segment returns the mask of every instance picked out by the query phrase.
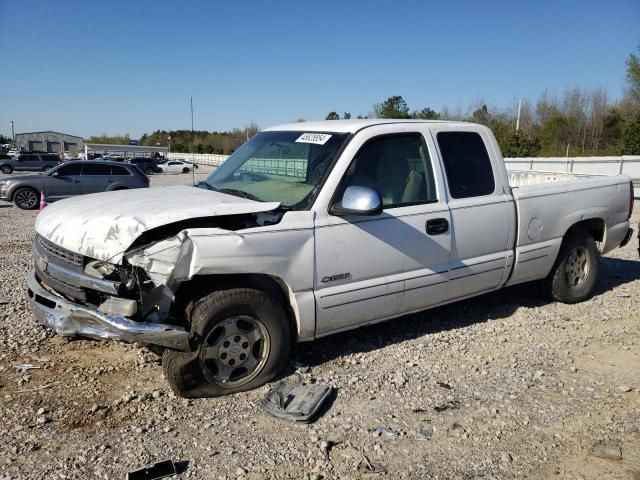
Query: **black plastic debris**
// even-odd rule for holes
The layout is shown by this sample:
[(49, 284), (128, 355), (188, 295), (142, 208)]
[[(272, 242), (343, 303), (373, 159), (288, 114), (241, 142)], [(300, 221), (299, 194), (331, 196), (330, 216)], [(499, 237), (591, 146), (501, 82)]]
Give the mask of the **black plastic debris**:
[(295, 384), (284, 381), (269, 391), (265, 398), (260, 401), (260, 406), (268, 413), (278, 418), (286, 419), (304, 423), (309, 423), (314, 421), (324, 405), (330, 398), (333, 392), (332, 388), (326, 385), (317, 383), (311, 384)]
[(176, 467), (171, 459), (154, 464), (153, 466), (147, 467), (127, 473), (126, 480), (152, 480), (164, 478), (177, 474)]

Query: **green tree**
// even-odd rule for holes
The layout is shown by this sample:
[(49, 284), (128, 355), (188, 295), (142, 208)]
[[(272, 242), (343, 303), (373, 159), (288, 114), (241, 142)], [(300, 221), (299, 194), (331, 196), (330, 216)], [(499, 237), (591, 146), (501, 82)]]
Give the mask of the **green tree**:
[(640, 155), (640, 113), (638, 113), (631, 123), (627, 127), (624, 132), (623, 141), (623, 154), (630, 155)]
[(344, 119), (346, 120), (351, 119), (351, 113), (349, 112), (344, 112), (343, 116), (343, 120)]
[(339, 114), (334, 111), (332, 111), (326, 116), (325, 120), (340, 120), (340, 118)]
[(419, 111), (414, 111), (412, 115), (413, 118), (425, 120), (436, 120), (440, 118), (440, 115), (434, 110), (429, 107), (426, 107)]
[(489, 126), (491, 122), (491, 116), (488, 111), (488, 108), (486, 104), (483, 104), (479, 109), (475, 110), (472, 114), (472, 118), (473, 122), (481, 124), (487, 126)]
[(129, 134), (124, 135), (120, 135), (110, 136), (105, 133), (102, 135), (96, 136), (92, 136), (84, 140), (87, 143), (109, 144), (118, 145), (125, 145), (129, 144), (130, 138)]
[(556, 113), (551, 115), (542, 126), (540, 138), (541, 147), (541, 152), (543, 156), (561, 156), (565, 154), (567, 145), (570, 145), (571, 131), (571, 126), (565, 116), (560, 113)]
[[(628, 90), (629, 96), (637, 102), (640, 102), (640, 56), (631, 53), (626, 61), (626, 77), (628, 85)], [(640, 52), (640, 45), (637, 50)]]
[(393, 96), (379, 104), (374, 105), (374, 114), (376, 118), (399, 119), (406, 119), (411, 118), (407, 104), (402, 96)]

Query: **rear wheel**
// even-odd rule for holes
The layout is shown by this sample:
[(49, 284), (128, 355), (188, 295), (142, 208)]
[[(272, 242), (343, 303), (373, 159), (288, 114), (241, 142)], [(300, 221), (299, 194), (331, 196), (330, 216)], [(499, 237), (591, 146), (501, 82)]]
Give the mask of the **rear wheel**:
[(588, 299), (593, 293), (598, 272), (598, 253), (594, 238), (587, 232), (583, 230), (575, 230), (568, 233), (563, 242), (557, 259), (551, 272), (544, 282), (545, 289), (553, 300), (565, 303), (577, 303)]
[(26, 210), (32, 210), (37, 208), (39, 204), (40, 194), (34, 189), (24, 187), (26, 188), (20, 188), (14, 193), (13, 200), (16, 206), (21, 209)]
[(2, 165), (0, 168), (0, 172), (1, 170), (3, 174), (8, 174), (12, 173), (13, 170), (11, 166), (7, 165)]
[(188, 167), (184, 167), (182, 171), (182, 173), (189, 173), (190, 169)]
[(275, 299), (260, 290), (240, 288), (214, 292), (197, 301), (191, 309), (191, 336), (198, 342), (194, 352), (184, 353), (166, 350), (163, 355), (163, 364), (165, 375), (173, 391), (180, 396), (191, 398), (214, 397), (254, 389), (271, 380), (285, 368), (289, 357), (291, 336), (288, 318), (283, 308)]
[(145, 172), (147, 176), (152, 175), (155, 173), (153, 168), (149, 167), (146, 170), (145, 168)]

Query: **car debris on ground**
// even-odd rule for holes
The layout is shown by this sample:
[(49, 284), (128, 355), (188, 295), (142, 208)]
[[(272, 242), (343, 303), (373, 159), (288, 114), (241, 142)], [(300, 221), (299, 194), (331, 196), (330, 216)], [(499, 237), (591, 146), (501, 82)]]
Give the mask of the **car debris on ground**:
[(314, 421), (323, 407), (331, 397), (334, 391), (331, 387), (319, 383), (297, 384), (286, 381), (282, 381), (275, 387), (269, 391), (265, 398), (260, 401), (261, 407), (270, 414), (276, 417), (303, 423), (308, 423)]

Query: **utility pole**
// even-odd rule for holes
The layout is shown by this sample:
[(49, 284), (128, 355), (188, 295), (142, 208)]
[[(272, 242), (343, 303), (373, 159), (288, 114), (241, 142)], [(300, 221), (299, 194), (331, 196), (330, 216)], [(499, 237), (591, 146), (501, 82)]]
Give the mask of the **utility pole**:
[(190, 97), (191, 115), (191, 129), (193, 133), (194, 131), (194, 126), (193, 109), (193, 104), (192, 97)]
[(520, 123), (521, 109), (522, 101), (520, 98), (518, 105), (517, 117), (516, 128), (516, 132), (518, 132), (520, 127)]
[(13, 147), (15, 148), (16, 146), (15, 140), (14, 123), (15, 122), (11, 121), (9, 122), (11, 126), (12, 136)]

